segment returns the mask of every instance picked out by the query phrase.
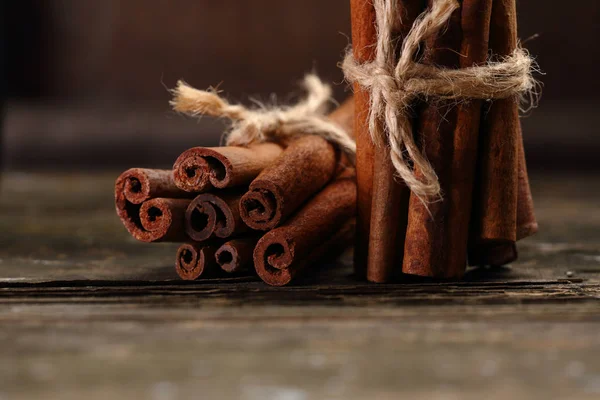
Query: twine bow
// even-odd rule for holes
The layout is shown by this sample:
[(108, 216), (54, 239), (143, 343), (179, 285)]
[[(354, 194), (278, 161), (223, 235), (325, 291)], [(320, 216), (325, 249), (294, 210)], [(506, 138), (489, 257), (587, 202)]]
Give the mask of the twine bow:
[(193, 116), (207, 115), (216, 117), (230, 119), (231, 127), (225, 138), (225, 144), (244, 146), (268, 141), (283, 142), (301, 135), (319, 135), (335, 144), (353, 160), (356, 152), (356, 143), (345, 130), (325, 117), (326, 112), (331, 99), (331, 88), (325, 84), (315, 75), (309, 74), (304, 79), (303, 84), (308, 94), (306, 98), (292, 106), (275, 106), (267, 107), (259, 103), (259, 107), (254, 110), (238, 104), (231, 104), (217, 94), (215, 90), (206, 91), (195, 89), (180, 81), (173, 91), (174, 97), (171, 103), (174, 110)]
[[(430, 101), (435, 100), (502, 99), (517, 95), (533, 95), (536, 82), (532, 76), (533, 61), (525, 50), (519, 47), (509, 56), (498, 62), (489, 62), (485, 65), (461, 69), (447, 69), (422, 64), (413, 60), (422, 42), (436, 35), (446, 24), (452, 14), (459, 6), (457, 0), (434, 0), (431, 8), (418, 17), (403, 42), (399, 59), (395, 60), (392, 32), (396, 15), (396, 0), (374, 0), (373, 4), (376, 12), (377, 36), (376, 51), (374, 61), (359, 65), (350, 52), (345, 57), (342, 66), (347, 79), (358, 84), (370, 92), (370, 109), (368, 125), (373, 141), (378, 145), (389, 144), (391, 160), (396, 171), (415, 195), (425, 202), (441, 196), (440, 185), (435, 171), (415, 143), (408, 111), (411, 104), (417, 97)], [(420, 172), (421, 179), (415, 175), (415, 170)]]

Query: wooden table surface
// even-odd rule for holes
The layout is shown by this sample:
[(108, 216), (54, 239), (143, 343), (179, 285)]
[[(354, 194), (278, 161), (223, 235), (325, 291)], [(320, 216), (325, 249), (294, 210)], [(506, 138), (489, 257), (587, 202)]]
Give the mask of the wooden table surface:
[(412, 399), (600, 398), (600, 186), (595, 176), (534, 176), (532, 180), (541, 233), (521, 243), (519, 262), (501, 270), (470, 270), (464, 282), (369, 285), (351, 280), (348, 253), (314, 283), (286, 288), (271, 288), (252, 278), (235, 278), (187, 283), (178, 281), (173, 267), (176, 244), (141, 244), (131, 239), (114, 214), (112, 187), (116, 174), (39, 174), (14, 172), (3, 175), (0, 192), (0, 399), (218, 398), (304, 400), (309, 399), (396, 399), (401, 394)]

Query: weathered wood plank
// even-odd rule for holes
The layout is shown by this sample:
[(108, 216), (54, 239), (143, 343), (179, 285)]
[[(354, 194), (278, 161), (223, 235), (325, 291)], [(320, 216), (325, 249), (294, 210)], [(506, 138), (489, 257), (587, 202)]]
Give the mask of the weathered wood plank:
[(184, 398), (299, 399), (424, 398), (496, 399), (515, 398), (598, 398), (600, 394), (600, 245), (600, 187), (590, 187), (587, 179), (552, 177), (532, 180), (542, 233), (522, 243), (520, 260), (509, 268), (470, 270), (464, 282), (409, 282), (378, 286), (351, 280), (348, 253), (313, 281), (287, 288), (271, 288), (250, 277), (188, 282), (177, 281), (172, 268), (176, 244), (139, 244), (129, 238), (114, 214), (111, 185), (115, 175), (46, 175), (13, 173), (3, 176), (0, 211), (0, 399), (72, 399), (138, 398), (169, 399)]

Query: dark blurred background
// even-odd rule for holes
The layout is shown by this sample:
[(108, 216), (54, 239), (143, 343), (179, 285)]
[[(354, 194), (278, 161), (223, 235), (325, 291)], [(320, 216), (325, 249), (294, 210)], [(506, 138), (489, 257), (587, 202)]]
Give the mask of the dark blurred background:
[[(213, 145), (218, 143), (222, 125), (208, 119), (197, 122), (169, 112), (167, 88), (172, 88), (180, 77), (200, 89), (219, 84), (231, 99), (246, 101), (250, 94), (267, 100), (272, 92), (285, 102), (290, 91), (298, 91), (297, 84), (305, 72), (315, 69), (324, 80), (337, 83), (336, 96), (340, 100), (349, 93), (337, 66), (349, 41), (349, 0), (307, 0), (300, 2), (269, 0), (214, 1), (210, 0), (45, 0), (3, 1), (2, 66), (5, 80), (2, 155), (4, 167), (9, 169), (88, 168), (143, 166), (169, 166), (181, 151), (193, 145)], [(524, 119), (525, 135), (529, 163), (532, 170), (594, 169), (600, 167), (596, 154), (600, 151), (600, 118), (598, 114), (600, 83), (598, 78), (600, 25), (600, 1), (582, 0), (558, 6), (543, 0), (522, 0), (518, 5), (521, 37), (546, 74), (540, 77), (545, 86), (540, 107)], [(533, 40), (526, 40), (535, 34), (540, 36)]]

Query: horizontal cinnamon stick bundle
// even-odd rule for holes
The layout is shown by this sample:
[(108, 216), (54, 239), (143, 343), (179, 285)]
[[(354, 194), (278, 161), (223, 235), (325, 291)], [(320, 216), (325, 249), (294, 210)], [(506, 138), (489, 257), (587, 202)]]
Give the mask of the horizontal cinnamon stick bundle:
[(189, 193), (184, 192), (175, 186), (170, 171), (133, 168), (122, 173), (117, 179), (115, 185), (115, 205), (117, 213), (123, 224), (131, 235), (138, 240), (145, 242), (164, 241), (179, 241), (185, 239), (185, 233), (183, 229), (183, 217), (190, 200), (184, 197), (190, 197)]
[(239, 204), (243, 192), (239, 191), (229, 191), (218, 194), (212, 193), (204, 193), (197, 196), (189, 203), (185, 213), (185, 231), (189, 237), (195, 241), (200, 242), (208, 239), (212, 237), (226, 238), (243, 233), (249, 230), (248, 226), (242, 221)]
[(309, 198), (326, 185), (334, 176), (337, 170), (340, 159), (340, 153), (333, 145), (323, 138), (311, 135), (302, 137), (291, 142), (287, 148), (275, 162), (263, 170), (257, 178), (250, 184), (248, 192), (241, 198), (240, 205), (241, 218), (250, 227), (257, 230), (267, 230), (272, 229), (281, 224)]
[(217, 263), (215, 253), (219, 246), (214, 244), (185, 243), (178, 248), (176, 255), (176, 261), (175, 265), (176, 271), (180, 278), (184, 280), (195, 280), (201, 277), (208, 277), (217, 275), (220, 271), (219, 265)]
[(333, 252), (335, 248), (341, 244), (350, 245), (349, 238), (353, 232), (351, 228), (341, 229), (355, 216), (356, 198), (356, 184), (353, 178), (342, 177), (327, 186), (294, 215), (290, 220), (283, 225), (266, 233), (258, 242), (254, 251), (254, 265), (260, 278), (269, 285), (280, 286), (289, 284), (292, 280), (310, 267), (312, 262), (328, 252)]
[(182, 190), (189, 192), (204, 192), (214, 188), (223, 189), (247, 184), (251, 181), (265, 168), (270, 165), (282, 153), (282, 147), (274, 143), (263, 143), (250, 146), (248, 148), (233, 146), (208, 148), (204, 147), (194, 147), (182, 153), (175, 162), (173, 168), (174, 183)]

